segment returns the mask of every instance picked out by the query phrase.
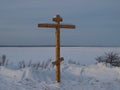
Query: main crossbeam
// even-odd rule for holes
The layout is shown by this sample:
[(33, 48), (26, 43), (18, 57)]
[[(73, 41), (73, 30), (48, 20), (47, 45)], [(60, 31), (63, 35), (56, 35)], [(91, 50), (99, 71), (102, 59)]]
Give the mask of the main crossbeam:
[(58, 28), (56, 27), (62, 28), (75, 29), (75, 25), (72, 25), (68, 24), (70, 25), (66, 24), (59, 24), (61, 25), (47, 23), (42, 23), (37, 25), (39, 26), (37, 27), (48, 28)]

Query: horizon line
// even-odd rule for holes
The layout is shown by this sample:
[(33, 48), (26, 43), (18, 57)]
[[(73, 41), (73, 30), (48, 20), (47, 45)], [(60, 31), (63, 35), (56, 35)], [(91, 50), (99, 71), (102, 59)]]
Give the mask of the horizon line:
[[(119, 45), (62, 45), (59, 47), (120, 47)], [(0, 47), (55, 47), (57, 45), (0, 45)]]

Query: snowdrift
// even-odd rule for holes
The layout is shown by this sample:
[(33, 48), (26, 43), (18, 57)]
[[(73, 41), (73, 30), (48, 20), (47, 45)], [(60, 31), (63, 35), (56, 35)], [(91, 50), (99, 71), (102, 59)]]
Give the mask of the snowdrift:
[(6, 68), (1, 66), (0, 69), (0, 90), (119, 90), (120, 88), (120, 68), (116, 67), (105, 67), (107, 66), (99, 62), (99, 64), (87, 66), (83, 66), (74, 64), (62, 64), (61, 69), (61, 83), (56, 83), (55, 78), (55, 68), (47, 69), (42, 69), (36, 70), (32, 68), (26, 68), (18, 70)]

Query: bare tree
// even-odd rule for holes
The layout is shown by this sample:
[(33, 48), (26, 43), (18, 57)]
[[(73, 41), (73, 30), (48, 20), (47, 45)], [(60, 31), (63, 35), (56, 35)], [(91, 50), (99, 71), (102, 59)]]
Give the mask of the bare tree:
[(120, 57), (118, 53), (112, 52), (108, 52), (110, 53), (104, 53), (106, 54), (102, 56), (98, 56), (96, 59), (97, 62), (103, 62), (107, 64), (108, 63), (113, 66), (117, 66), (120, 67)]

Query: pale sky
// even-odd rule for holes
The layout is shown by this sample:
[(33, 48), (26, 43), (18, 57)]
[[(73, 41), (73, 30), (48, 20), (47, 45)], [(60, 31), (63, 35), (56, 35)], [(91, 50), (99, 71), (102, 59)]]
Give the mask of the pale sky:
[(120, 46), (120, 0), (0, 0), (0, 45), (55, 45), (55, 29), (39, 28), (37, 26), (38, 23), (55, 23), (51, 20), (56, 14), (60, 14), (63, 19), (63, 23), (76, 25), (76, 29), (61, 29), (61, 44), (64, 45), (80, 45), (85, 46), (83, 45), (92, 46), (90, 45), (96, 46), (94, 45), (101, 46)]

